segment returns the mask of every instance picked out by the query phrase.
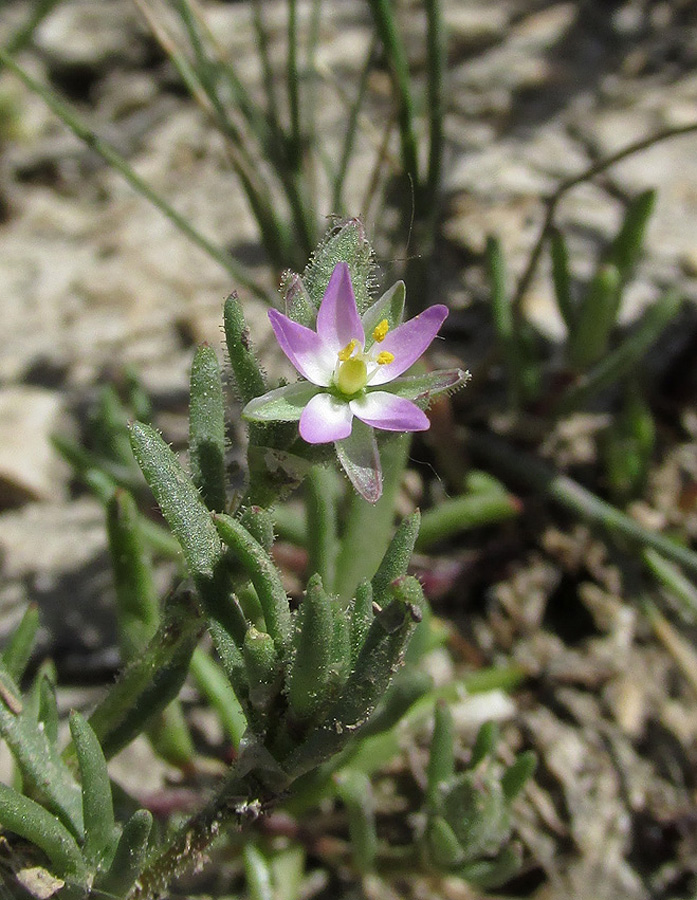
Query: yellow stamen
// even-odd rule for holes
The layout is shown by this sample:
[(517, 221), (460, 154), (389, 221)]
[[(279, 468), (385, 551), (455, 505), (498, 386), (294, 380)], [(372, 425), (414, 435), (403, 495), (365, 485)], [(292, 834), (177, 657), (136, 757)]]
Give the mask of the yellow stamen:
[(395, 358), (394, 354), (393, 354), (388, 351), (383, 351), (378, 354), (376, 360), (378, 365), (382, 365), (389, 364), (393, 362)]
[(388, 332), (389, 328), (389, 324), (387, 319), (383, 319), (373, 330), (373, 337), (375, 341), (379, 343), (384, 340)]
[(342, 362), (348, 361), (355, 349), (358, 345), (358, 340), (352, 339), (343, 349), (338, 352), (338, 359)]

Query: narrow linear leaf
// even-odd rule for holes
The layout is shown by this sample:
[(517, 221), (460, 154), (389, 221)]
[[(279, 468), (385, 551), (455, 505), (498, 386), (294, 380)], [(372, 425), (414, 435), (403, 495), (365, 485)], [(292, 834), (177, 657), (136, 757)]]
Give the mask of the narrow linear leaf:
[(216, 529), (195, 485), (186, 474), (172, 451), (158, 432), (151, 427), (140, 423), (134, 423), (131, 427), (131, 440), (135, 456), (169, 526), (182, 547), (189, 570), (206, 600), (210, 600), (209, 586), (218, 570), (222, 554), (221, 544)]
[(420, 529), (421, 517), (419, 510), (404, 518), (395, 532), (379, 567), (372, 579), (373, 596), (375, 601), (381, 605), (385, 603), (390, 593), (390, 587), (394, 580), (406, 574)]
[(519, 515), (523, 506), (517, 498), (498, 489), (487, 493), (479, 492), (445, 500), (422, 514), (418, 538), (415, 545), (417, 549), (423, 551), (464, 531), (504, 521)]
[(373, 593), (371, 581), (365, 580), (358, 585), (354, 601), (350, 606), (351, 614), (350, 636), (351, 648), (351, 666), (353, 666), (362, 648), (374, 616), (373, 609)]
[(337, 533), (337, 488), (335, 471), (326, 467), (314, 466), (305, 484), (306, 497), (305, 501), (307, 526), (308, 572), (319, 574), (326, 589), (331, 591), (333, 587), (337, 554), (339, 549)]
[(501, 779), (501, 785), (504, 795), (508, 802), (512, 802), (521, 791), (527, 782), (532, 776), (537, 766), (537, 755), (532, 751), (526, 751), (518, 756), (513, 764), (506, 770)]
[(72, 711), (70, 718), (70, 728), (73, 741), (75, 745), (82, 785), (82, 801), (85, 832), (84, 850), (85, 856), (92, 864), (96, 864), (108, 850), (114, 839), (115, 825), (110, 781), (103, 752), (94, 732), (86, 720), (78, 712)]
[(242, 565), (247, 571), (256, 591), (263, 610), (267, 628), (281, 655), (287, 651), (290, 639), (291, 621), (289, 603), (278, 570), (265, 550), (238, 521), (229, 516), (216, 514), (213, 518), (221, 538), (227, 546), (231, 548)]
[(117, 618), (121, 653), (124, 661), (129, 661), (136, 655), (142, 652), (156, 630), (159, 622), (159, 605), (150, 562), (145, 552), (140, 524), (140, 514), (131, 493), (117, 489), (107, 504), (106, 512), (107, 530), (117, 602)]
[(378, 847), (375, 813), (375, 802), (371, 782), (363, 773), (350, 769), (346, 769), (337, 775), (335, 780), (338, 795), (344, 804), (347, 813), (350, 839), (355, 863), (359, 871), (364, 874), (373, 868)]
[(437, 809), (440, 785), (453, 778), (455, 771), (455, 757), (454, 752), (455, 732), (452, 714), (446, 703), (441, 701), (436, 704), (435, 709), (434, 725), (427, 771), (427, 803), (432, 810)]
[(199, 490), (206, 505), (210, 510), (224, 512), (226, 508), (225, 439), (224, 401), (220, 369), (215, 351), (207, 344), (197, 349), (192, 365), (190, 391), (190, 422), (189, 457), (193, 483)]
[(511, 397), (514, 404), (519, 403), (522, 396), (522, 353), (511, 301), (511, 296), (507, 288), (505, 266), (501, 244), (497, 238), (488, 236), (486, 246), (486, 259), (489, 282), (491, 291), (492, 317), (504, 362), (508, 373)]
[(8, 704), (7, 690), (13, 696), (19, 698), (20, 692), (0, 662), (0, 682), (4, 686), (0, 694), (0, 735), (6, 742), (24, 779), (25, 791), (40, 800), (76, 837), (81, 838), (83, 834), (81, 799), (79, 787), (59, 757), (55, 744), (51, 743), (43, 726), (36, 717), (41, 703), (40, 694), (33, 715), (29, 703), (17, 709)]
[(552, 275), (557, 305), (569, 333), (571, 332), (575, 325), (577, 311), (575, 307), (572, 291), (568, 248), (565, 238), (558, 229), (553, 229), (550, 238), (550, 248), (552, 264)]
[(642, 251), (649, 220), (655, 207), (656, 193), (655, 189), (649, 189), (632, 200), (626, 212), (620, 231), (613, 242), (608, 255), (608, 261), (617, 267), (624, 283), (629, 279)]
[(45, 853), (58, 876), (73, 878), (83, 885), (86, 881), (87, 870), (79, 848), (75, 840), (65, 826), (49, 812), (37, 803), (0, 782), (0, 824), (6, 829), (33, 843)]
[(238, 698), (221, 668), (212, 658), (198, 647), (192, 656), (191, 671), (198, 687), (217, 714), (235, 750), (239, 748), (240, 742), (247, 727), (247, 721), (243, 710)]
[(243, 856), (246, 880), (251, 900), (274, 900), (271, 868), (268, 862), (259, 849), (253, 843), (247, 842), (243, 849)]
[(582, 371), (602, 358), (606, 352), (612, 330), (615, 326), (621, 299), (621, 278), (619, 269), (614, 265), (607, 263), (598, 267), (577, 310), (576, 322), (573, 331), (569, 334), (568, 347), (569, 364), (576, 370)]
[(21, 681), (32, 653), (39, 626), (39, 617), (38, 606), (34, 603), (30, 603), (27, 608), (19, 624), (12, 634), (2, 654), (2, 658), (6, 671), (13, 680), (17, 682)]
[(113, 861), (107, 873), (96, 881), (96, 887), (102, 892), (118, 897), (125, 897), (135, 883), (145, 864), (148, 847), (148, 841), (153, 823), (153, 817), (149, 811), (142, 809), (134, 813), (126, 823), (116, 849)]
[(292, 667), (288, 679), (288, 698), (291, 713), (301, 721), (309, 720), (327, 701), (334, 625), (331, 600), (323, 588), (322, 580), (319, 575), (313, 575), (308, 582), (307, 591), (299, 607), (293, 641), (294, 651)]
[(248, 328), (246, 324), (239, 299), (235, 292), (226, 299), (224, 306), (224, 329), (228, 354), (237, 386), (243, 402), (247, 403), (266, 392), (266, 384), (254, 352)]
[(483, 723), (479, 730), (471, 755), (469, 764), (469, 768), (473, 769), (480, 765), (487, 757), (493, 757), (499, 738), (499, 728), (496, 722), (492, 721)]
[(676, 292), (669, 292), (654, 303), (627, 337), (583, 376), (561, 398), (554, 410), (555, 415), (567, 415), (582, 407), (595, 396), (631, 373), (677, 314), (682, 304), (682, 298)]
[(90, 717), (90, 724), (97, 736), (107, 760), (136, 737), (151, 720), (177, 697), (188, 672), (191, 656), (200, 636), (202, 625), (183, 598), (173, 598), (165, 612), (162, 624), (144, 652), (133, 660)]

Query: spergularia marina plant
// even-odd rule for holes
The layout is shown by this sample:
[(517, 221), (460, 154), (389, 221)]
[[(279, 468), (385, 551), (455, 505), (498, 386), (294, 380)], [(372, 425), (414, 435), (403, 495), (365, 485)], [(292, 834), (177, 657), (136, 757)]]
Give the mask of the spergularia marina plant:
[(413, 432), (428, 430), (430, 423), (424, 409), (435, 395), (463, 384), (467, 376), (461, 369), (435, 371), (426, 375), (400, 377), (416, 363), (432, 343), (449, 312), (443, 304), (434, 305), (403, 324), (404, 286), (401, 281), (359, 315), (348, 263), (339, 261), (334, 267), (316, 315), (314, 329), (274, 309), (268, 313), (279, 346), (303, 379), (276, 389), (248, 402), (242, 416), (252, 422), (298, 421), (300, 437), (309, 444), (335, 443), (339, 460), (359, 493), (374, 503), (381, 494), (381, 470), (374, 431)]

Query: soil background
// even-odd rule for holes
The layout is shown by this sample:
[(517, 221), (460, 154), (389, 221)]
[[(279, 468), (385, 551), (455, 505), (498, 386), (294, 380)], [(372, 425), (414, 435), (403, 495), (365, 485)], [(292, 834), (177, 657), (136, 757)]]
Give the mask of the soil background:
[[(100, 385), (119, 382), (127, 365), (135, 367), (154, 399), (158, 424), (175, 447), (185, 445), (187, 381), (194, 346), (204, 340), (219, 348), (222, 301), (238, 285), (76, 137), (8, 71), (0, 71), (0, 641), (14, 628), (28, 600), (39, 603), (42, 619), (40, 651), (57, 662), (61, 707), (89, 708), (119, 667), (102, 505), (76, 483), (49, 443), (51, 433), (81, 434)], [(526, 847), (526, 867), (505, 894), (546, 900), (697, 897), (697, 673), (690, 629), (680, 627), (688, 655), (683, 657), (643, 619), (624, 561), (588, 530), (523, 495), (523, 519), (468, 536), (417, 562), (437, 613), (455, 623), (458, 636), (438, 677), (491, 662), (517, 662), (529, 673), (522, 691), (461, 703), (462, 736), (488, 715), (499, 719), (510, 751), (533, 747), (541, 756), (536, 781), (520, 803), (517, 830)], [(541, 223), (543, 196), (594, 161), (661, 129), (697, 121), (697, 5), (693, 2), (544, 2), (540, 0), (443, 0), (448, 39), (447, 139), (440, 235), (430, 282), (431, 297), (450, 304), (449, 345), (437, 353), (476, 372), (494, 340), (487, 315), (483, 255), (487, 233), (499, 233), (512, 276), (520, 273)], [(55, 89), (200, 231), (226, 247), (274, 294), (278, 274), (267, 265), (246, 202), (228, 169), (224, 142), (183, 89), (131, 0), (63, 0), (39, 27), (31, 45), (18, 56), (28, 71)], [(647, 365), (658, 398), (660, 438), (647, 492), (630, 512), (655, 529), (678, 526), (697, 537), (697, 326), (697, 135), (659, 143), (572, 191), (559, 210), (577, 278), (583, 279), (617, 228), (628, 199), (649, 187), (659, 190), (646, 248), (621, 314), (629, 323), (666, 288), (676, 284), (689, 304)], [(369, 15), (361, 0), (325, 0), (318, 60), (321, 79), (317, 117), (330, 149), (339, 147), (347, 116), (336, 84), (355, 85), (371, 38)], [(315, 845), (306, 897), (475, 897), (459, 882), (357, 881)], [(608, 422), (603, 409), (564, 421), (543, 445), (547, 456), (600, 492), (594, 438)], [(262, 88), (247, 2), (204, 3), (211, 28), (255, 92)], [(191, 789), (139, 742), (114, 762), (114, 777), (142, 798)], [(388, 199), (365, 223), (375, 238), (382, 279), (398, 273), (409, 251), (400, 209)], [(373, 165), (378, 129), (369, 121), (389, 94), (388, 73), (377, 71), (346, 194), (360, 204)], [(553, 349), (564, 336), (545, 266), (526, 299), (526, 314)], [(439, 487), (428, 464), (434, 446), (418, 441), (402, 505), (439, 502)], [(258, 347), (271, 374), (287, 371), (270, 341), (264, 304), (240, 290)], [(423, 10), (414, 2), (399, 4), (414, 70), (423, 69)], [(7, 1), (0, 10), (0, 43), (5, 45), (30, 14), (31, 3)], [(284, 59), (285, 3), (265, 0), (274, 58)], [(334, 211), (320, 183), (318, 209), (329, 224)], [(481, 420), (492, 394), (472, 393)], [(9, 778), (9, 762), (0, 747), (0, 778)], [(231, 407), (231, 437), (239, 433), (238, 409)], [(418, 766), (416, 745), (401, 767)], [(458, 397), (454, 415), (465, 415), (465, 393)], [(185, 695), (196, 721), (196, 695)]]

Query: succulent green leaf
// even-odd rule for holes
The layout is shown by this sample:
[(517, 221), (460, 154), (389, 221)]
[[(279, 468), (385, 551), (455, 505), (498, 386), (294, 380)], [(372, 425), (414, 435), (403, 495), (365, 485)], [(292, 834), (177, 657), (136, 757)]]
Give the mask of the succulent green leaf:
[(244, 317), (241, 304), (236, 293), (232, 293), (226, 300), (224, 306), (224, 329), (228, 353), (234, 376), (242, 400), (246, 403), (266, 392), (266, 383), (255, 355), (248, 329)]
[(599, 266), (579, 306), (574, 330), (570, 333), (568, 346), (569, 360), (572, 367), (581, 371), (599, 360), (606, 352), (611, 332), (615, 325), (621, 299), (621, 277), (618, 267), (609, 263)]
[(309, 720), (327, 703), (334, 634), (334, 620), (331, 599), (324, 590), (320, 575), (313, 575), (308, 582), (307, 591), (298, 609), (293, 640), (294, 652), (292, 666), (288, 679), (288, 696), (290, 709), (294, 717), (301, 721)]
[(642, 251), (649, 220), (655, 207), (656, 192), (653, 188), (645, 191), (631, 201), (628, 207), (620, 230), (609, 251), (607, 261), (616, 266), (624, 283), (629, 279)]
[(423, 512), (416, 548), (423, 551), (451, 538), (460, 533), (468, 530), (498, 523), (515, 517), (521, 513), (522, 506), (519, 500), (512, 495), (497, 489), (488, 492), (480, 491), (446, 499), (431, 509)]
[(144, 549), (138, 508), (131, 494), (121, 489), (117, 489), (107, 504), (107, 532), (117, 599), (117, 617), (120, 647), (124, 661), (129, 661), (143, 650), (156, 631), (159, 620), (158, 600), (150, 562)]
[(290, 638), (291, 622), (289, 603), (282, 582), (280, 574), (267, 552), (238, 521), (229, 516), (217, 514), (213, 517), (221, 538), (246, 570), (254, 586), (263, 610), (267, 628), (279, 652), (283, 656), (288, 648)]
[(192, 365), (190, 386), (189, 457), (193, 483), (199, 490), (206, 506), (212, 510), (224, 512), (226, 508), (225, 439), (224, 401), (220, 370), (216, 354), (212, 347), (204, 345), (197, 349)]
[(158, 432), (149, 426), (135, 422), (131, 427), (131, 439), (135, 456), (169, 526), (182, 547), (189, 570), (206, 602), (211, 600), (209, 586), (218, 570), (222, 554), (221, 542), (209, 513), (195, 485), (184, 471), (174, 454)]
[(491, 721), (482, 724), (478, 732), (471, 754), (469, 768), (473, 769), (480, 765), (486, 758), (494, 756), (499, 737), (499, 732), (498, 723)]
[(144, 652), (133, 660), (90, 717), (90, 724), (97, 736), (108, 760), (138, 735), (149, 722), (177, 696), (187, 675), (191, 656), (200, 636), (202, 626), (185, 598), (175, 596), (165, 609), (162, 624)]
[(303, 744), (291, 753), (283, 766), (292, 777), (297, 777), (335, 754), (358, 729), (367, 721), (389, 685), (394, 673), (401, 663), (405, 648), (413, 632), (418, 614), (412, 603), (396, 597), (391, 604), (374, 618), (354, 668), (347, 680), (339, 697), (328, 709), (322, 727), (315, 729)]
[(371, 581), (365, 580), (358, 585), (354, 601), (350, 606), (351, 614), (350, 640), (351, 644), (351, 660), (353, 666), (362, 648), (374, 616), (373, 609), (373, 593)]
[(455, 759), (454, 752), (455, 732), (452, 714), (446, 702), (440, 701), (435, 706), (434, 726), (430, 749), (429, 761), (427, 771), (427, 802), (431, 809), (437, 809), (441, 786), (453, 778), (455, 770)]
[(58, 737), (58, 729), (59, 719), (54, 682), (44, 673), (40, 673), (37, 677), (37, 685), (39, 693), (39, 699), (37, 720), (40, 724), (49, 743), (56, 744)]
[(230, 634), (219, 622), (212, 620), (209, 624), (209, 631), (227, 678), (237, 698), (240, 705), (246, 716), (249, 710), (249, 681), (241, 647), (236, 642)]
[(275, 893), (273, 888), (272, 871), (268, 861), (255, 844), (248, 842), (244, 845), (243, 854), (245, 873), (250, 900), (274, 900)]
[(558, 415), (568, 414), (581, 407), (596, 395), (632, 372), (672, 320), (677, 314), (682, 304), (682, 297), (675, 292), (668, 292), (648, 308), (639, 322), (614, 350), (609, 352), (571, 387), (562, 397), (554, 411)]
[(19, 624), (10, 637), (8, 642), (1, 655), (4, 666), (11, 679), (16, 682), (20, 681), (25, 671), (33, 650), (39, 626), (39, 617), (38, 608), (35, 603), (30, 603), (27, 608)]
[(414, 704), (428, 693), (433, 688), (433, 680), (427, 672), (422, 671), (405, 666), (397, 675), (373, 714), (361, 731), (361, 739), (383, 733), (395, 727)]
[(242, 707), (233, 688), (218, 663), (198, 647), (194, 652), (191, 665), (191, 671), (198, 687), (217, 714), (235, 750), (239, 748), (241, 739), (247, 727), (247, 721)]
[(522, 854), (519, 845), (509, 845), (492, 859), (484, 859), (465, 864), (457, 869), (455, 873), (461, 878), (478, 888), (484, 890), (494, 889), (504, 884), (517, 874), (520, 868)]
[(37, 798), (52, 813), (59, 817), (61, 821), (76, 837), (82, 838), (83, 828), (80, 789), (68, 769), (60, 759), (55, 744), (50, 741), (42, 724), (38, 722), (29, 705), (21, 703), (19, 689), (0, 663), (0, 735), (6, 742), (24, 779), (25, 790)]
[(467, 773), (458, 778), (456, 782), (443, 794), (440, 804), (440, 811), (457, 837), (464, 854), (464, 861), (475, 860), (479, 855), (496, 853), (510, 836), (510, 815), (507, 801), (499, 782), (494, 774), (488, 773), (484, 776)]
[(265, 508), (254, 505), (246, 508), (239, 515), (240, 522), (243, 526), (250, 534), (262, 547), (267, 553), (271, 552), (274, 541), (274, 519), (271, 513)]
[(512, 398), (515, 404), (520, 401), (523, 391), (523, 355), (520, 339), (520, 330), (515, 319), (510, 292), (507, 288), (505, 263), (500, 241), (491, 235), (486, 242), (486, 258), (491, 294), (492, 317), (503, 359), (508, 373)]
[(76, 751), (82, 784), (82, 803), (85, 834), (84, 847), (85, 857), (92, 865), (96, 865), (111, 847), (115, 836), (115, 825), (110, 781), (103, 752), (94, 732), (86, 720), (78, 712), (72, 711), (70, 718), (70, 729)]
[(113, 860), (107, 873), (99, 878), (96, 883), (96, 888), (104, 893), (116, 897), (125, 897), (135, 883), (145, 864), (148, 848), (148, 841), (153, 823), (152, 814), (144, 808), (134, 813), (125, 825), (117, 845)]
[(33, 843), (46, 854), (56, 875), (72, 879), (84, 885), (87, 881), (87, 868), (77, 843), (65, 826), (53, 815), (36, 802), (18, 793), (0, 782), (0, 824), (6, 829)]
[(552, 265), (552, 275), (557, 305), (569, 333), (575, 328), (576, 315), (577, 311), (574, 302), (572, 291), (568, 248), (565, 238), (558, 229), (553, 229), (550, 238), (550, 245)]
[(429, 818), (426, 830), (426, 842), (430, 861), (438, 868), (447, 871), (464, 862), (464, 854), (458, 840), (449, 824), (440, 816), (436, 815)]
[(251, 704), (254, 708), (263, 712), (268, 710), (277, 694), (279, 687), (279, 665), (278, 654), (273, 640), (269, 634), (262, 632), (251, 626), (246, 633), (243, 646), (243, 655), (249, 683), (249, 696)]
[(513, 801), (523, 788), (528, 780), (532, 777), (537, 765), (537, 755), (532, 751), (526, 751), (518, 756), (514, 762), (504, 773), (501, 780), (501, 785), (504, 795), (509, 803)]
[(359, 871), (364, 874), (373, 868), (378, 847), (375, 813), (375, 801), (370, 780), (364, 773), (350, 769), (345, 769), (335, 777), (335, 781), (338, 794), (346, 809), (352, 850), (355, 863)]
[(374, 600), (381, 606), (386, 604), (391, 595), (391, 585), (394, 580), (405, 575), (411, 558), (419, 531), (421, 518), (418, 510), (409, 516), (405, 517), (397, 528), (380, 565), (372, 580), (373, 596)]
[(337, 500), (338, 491), (336, 471), (332, 468), (314, 465), (305, 483), (306, 528), (308, 556), (308, 572), (319, 574), (325, 587), (329, 590), (333, 588), (337, 555), (339, 548), (337, 533)]

